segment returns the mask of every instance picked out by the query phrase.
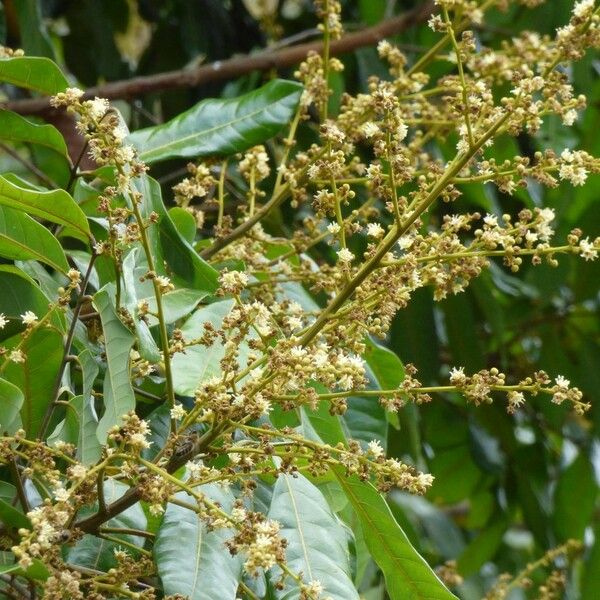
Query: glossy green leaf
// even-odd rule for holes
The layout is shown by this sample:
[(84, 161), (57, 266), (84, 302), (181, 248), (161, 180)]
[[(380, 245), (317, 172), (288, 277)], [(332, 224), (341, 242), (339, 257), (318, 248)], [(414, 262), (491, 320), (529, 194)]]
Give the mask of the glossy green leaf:
[[(268, 517), (280, 523), (282, 536), (287, 540), (286, 561), (291, 570), (297, 573), (302, 572), (305, 583), (316, 580), (323, 585), (323, 595), (336, 600), (358, 600), (358, 594), (351, 580), (347, 531), (332, 511), (322, 493), (302, 475), (297, 476), (281, 475), (276, 481)], [(300, 590), (295, 582), (287, 580), (284, 589), (276, 592), (276, 597), (285, 600), (297, 600), (300, 596)], [(276, 578), (280, 571), (276, 566), (273, 570)]]
[(218, 288), (218, 274), (216, 270), (202, 259), (191, 245), (178, 231), (164, 205), (159, 184), (152, 178), (145, 176), (136, 180), (136, 186), (142, 197), (141, 212), (145, 218), (149, 218), (151, 213), (156, 213), (158, 217), (158, 226), (151, 226), (148, 230), (149, 239), (155, 262), (159, 273), (164, 273), (163, 262), (167, 265), (166, 273), (180, 286), (212, 294)]
[[(36, 437), (47, 410), (48, 404), (53, 401), (52, 395), (55, 388), (57, 374), (62, 360), (64, 351), (62, 334), (53, 328), (41, 328), (34, 331), (21, 346), (26, 359), (21, 363), (9, 363), (4, 372), (5, 378), (20, 388), (24, 396), (24, 400), (21, 410), (22, 425), (30, 439)], [(4, 342), (8, 347), (12, 347), (21, 341), (20, 335)]]
[(179, 157), (185, 158), (218, 155), (229, 155), (243, 151), (272, 137), (280, 131), (292, 118), (302, 92), (302, 85), (291, 81), (274, 80), (257, 90), (235, 99), (208, 99), (164, 124), (134, 132), (129, 137), (129, 141), (139, 150), (141, 159), (148, 163), (156, 162), (170, 158)]
[(18, 419), (20, 410), (24, 401), (24, 397), (22, 391), (16, 386), (8, 381), (0, 378), (0, 431), (3, 432), (13, 433), (15, 428), (15, 423)]
[[(50, 302), (34, 281), (20, 269), (11, 265), (0, 265), (0, 313), (8, 319), (8, 323), (0, 332), (0, 339), (7, 339), (23, 329), (23, 325), (20, 316), (29, 310), (41, 317), (48, 312)], [(64, 318), (58, 313), (54, 313), (51, 321), (55, 326), (60, 327), (64, 324)]]
[(89, 237), (90, 232), (87, 220), (83, 212), (68, 193), (62, 189), (45, 192), (37, 191), (20, 186), (10, 181), (4, 177), (0, 176), (0, 205), (27, 212), (31, 215), (74, 229), (86, 241)]
[(103, 389), (103, 396), (104, 412), (98, 424), (97, 435), (100, 443), (105, 443), (108, 430), (121, 422), (121, 417), (135, 407), (135, 398), (130, 379), (130, 362), (129, 355), (135, 339), (133, 335), (118, 317), (116, 313), (107, 290), (103, 289), (96, 293), (94, 297), (94, 303), (99, 313), (105, 338), (107, 366)]
[(37, 260), (46, 264), (58, 271), (65, 273), (70, 268), (61, 245), (49, 230), (25, 213), (0, 205), (0, 256), (15, 260)]
[(0, 499), (0, 520), (8, 526), (8, 527), (17, 529), (22, 528), (31, 529), (31, 523), (28, 517), (4, 500)]
[(196, 220), (192, 214), (186, 210), (178, 206), (176, 206), (169, 209), (168, 213), (177, 230), (180, 234), (188, 243), (192, 244), (194, 243), (197, 230), (197, 225)]
[(50, 149), (61, 155), (68, 162), (68, 151), (63, 137), (59, 131), (53, 126), (48, 124), (36, 124), (13, 112), (0, 109), (0, 139), (16, 143), (28, 143), (40, 145)]
[(455, 596), (450, 593), (425, 561), (416, 551), (394, 518), (385, 500), (370, 483), (361, 481), (355, 476), (347, 478), (343, 472), (336, 470), (335, 473), (356, 512), (364, 534), (366, 543), (373, 558), (385, 575), (387, 590), (391, 600), (456, 600)]
[[(231, 537), (232, 532), (224, 529), (208, 531), (195, 512), (169, 502), (155, 540), (154, 557), (165, 594), (180, 594), (192, 600), (235, 600), (243, 563), (242, 556), (232, 556), (225, 545), (225, 541)], [(233, 503), (233, 495), (213, 484), (204, 486), (198, 489), (214, 502), (218, 502), (225, 511), (230, 511)], [(183, 491), (175, 496), (188, 503), (194, 503), (193, 499)]]
[(65, 90), (69, 84), (59, 67), (50, 59), (42, 57), (34, 57), (24, 56), (18, 57), (4, 58), (0, 59), (0, 81), (12, 84), (16, 86), (36, 91), (43, 94), (52, 95)]

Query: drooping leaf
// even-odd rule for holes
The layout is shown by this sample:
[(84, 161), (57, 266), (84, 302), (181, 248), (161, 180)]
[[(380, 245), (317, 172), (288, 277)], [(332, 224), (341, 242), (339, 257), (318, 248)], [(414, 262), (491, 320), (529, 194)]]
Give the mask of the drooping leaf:
[[(31, 278), (18, 268), (11, 265), (0, 265), (0, 313), (8, 319), (8, 323), (0, 332), (0, 340), (11, 337), (24, 328), (20, 316), (29, 310), (36, 314), (40, 318), (48, 312), (50, 301)], [(64, 325), (62, 314), (54, 312), (50, 320), (53, 325), (62, 329)]]
[(362, 528), (366, 543), (373, 558), (383, 572), (386, 580), (387, 592), (392, 600), (456, 600), (455, 596), (450, 593), (425, 561), (416, 551), (394, 518), (385, 500), (369, 482), (363, 482), (354, 476), (348, 478), (341, 471), (335, 470), (335, 474), (354, 508)]
[(0, 499), (0, 520), (8, 526), (8, 527), (17, 529), (22, 528), (31, 529), (31, 523), (28, 517), (4, 500)]
[(43, 57), (35, 57), (24, 56), (20, 57), (0, 58), (0, 81), (12, 84), (16, 86), (36, 91), (43, 94), (52, 95), (65, 90), (69, 84), (59, 67), (50, 59)]
[[(63, 356), (63, 335), (54, 328), (41, 328), (34, 331), (20, 347), (25, 357), (24, 362), (20, 363), (11, 362), (7, 366), (4, 373), (6, 379), (20, 388), (24, 396), (24, 400), (21, 410), (22, 425), (30, 439), (36, 437), (47, 410), (48, 405), (54, 400), (52, 396), (58, 372)], [(12, 347), (21, 341), (20, 335), (4, 342), (8, 348)]]
[(217, 155), (229, 155), (243, 151), (272, 137), (280, 131), (291, 119), (301, 96), (302, 86), (292, 81), (274, 80), (257, 90), (234, 99), (214, 99), (204, 100), (194, 107), (164, 124), (136, 131), (129, 136), (129, 141), (139, 149), (141, 160), (150, 163), (176, 157), (195, 157)]
[[(170, 502), (167, 507), (155, 541), (154, 550), (154, 557), (165, 594), (181, 594), (192, 600), (235, 600), (242, 569), (242, 557), (231, 555), (224, 542), (232, 536), (231, 531), (223, 530), (208, 531), (195, 512)], [(214, 484), (202, 486), (199, 490), (214, 502), (218, 502), (226, 512), (232, 509), (233, 495), (229, 492), (225, 492)], [(181, 500), (192, 504), (193, 500), (185, 491), (175, 495)]]
[[(138, 286), (140, 277), (136, 275), (136, 269), (138, 262), (138, 257), (141, 256), (141, 248), (134, 248), (127, 255), (123, 261), (122, 267), (124, 288), (123, 291), (123, 304), (128, 310), (131, 315), (135, 315), (137, 310), (137, 305), (139, 300), (137, 286)], [(146, 322), (137, 318), (133, 319), (136, 336), (137, 348), (141, 357), (153, 363), (159, 362), (161, 357), (159, 349), (152, 335)], [(144, 260), (144, 269), (146, 272), (147, 266)]]
[(158, 215), (158, 225), (148, 228), (148, 234), (157, 270), (164, 274), (163, 262), (166, 262), (168, 268), (167, 273), (178, 286), (208, 293), (212, 293), (218, 288), (218, 274), (216, 270), (202, 259), (195, 250), (176, 228), (164, 205), (159, 184), (152, 177), (145, 176), (137, 179), (135, 185), (142, 196), (141, 211), (144, 218), (149, 218), (151, 213)]
[(61, 134), (54, 126), (47, 124), (36, 124), (11, 111), (0, 109), (0, 139), (16, 142), (36, 144), (46, 147), (54, 151), (63, 157), (67, 162), (68, 158), (67, 148), (64, 139)]
[(66, 273), (69, 267), (65, 254), (58, 240), (53, 236), (49, 230), (25, 213), (0, 205), (0, 256), (15, 260), (37, 260), (50, 266), (59, 272)]
[(20, 410), (24, 401), (24, 397), (22, 391), (16, 386), (8, 381), (0, 378), (0, 431), (4, 432), (13, 433), (15, 428), (15, 423), (18, 419)]
[[(358, 600), (358, 594), (351, 580), (347, 531), (330, 508), (321, 491), (301, 475), (296, 476), (280, 475), (275, 485), (268, 518), (281, 523), (281, 535), (287, 540), (286, 561), (291, 570), (297, 573), (302, 572), (305, 583), (317, 580), (323, 585), (323, 595), (336, 600)], [(288, 600), (296, 600), (301, 596), (298, 584), (287, 579), (284, 589), (276, 591), (276, 598)], [(281, 573), (278, 567), (273, 567), (275, 578)]]
[(116, 313), (107, 290), (103, 289), (94, 295), (94, 303), (99, 313), (105, 338), (107, 367), (103, 389), (103, 395), (104, 413), (98, 424), (97, 434), (99, 442), (104, 444), (109, 429), (120, 422), (120, 417), (135, 407), (135, 398), (130, 379), (130, 362), (129, 355), (135, 339), (133, 335), (120, 320)]
[(65, 418), (48, 439), (49, 446), (59, 440), (69, 443), (74, 444), (76, 448), (76, 457), (82, 463), (87, 465), (94, 464), (100, 458), (102, 449), (96, 434), (98, 421), (91, 398), (85, 399), (83, 394), (70, 399), (66, 411)]
[(85, 240), (89, 239), (90, 229), (85, 215), (69, 194), (64, 190), (60, 189), (46, 192), (38, 191), (19, 186), (0, 175), (0, 205), (20, 210), (41, 218), (73, 229)]

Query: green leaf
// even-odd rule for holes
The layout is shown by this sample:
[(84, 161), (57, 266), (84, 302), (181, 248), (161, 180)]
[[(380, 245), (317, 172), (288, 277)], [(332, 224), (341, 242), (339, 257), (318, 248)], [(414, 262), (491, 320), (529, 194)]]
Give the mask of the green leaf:
[(24, 401), (24, 397), (22, 392), (18, 387), (4, 379), (0, 379), (0, 431), (4, 432), (13, 433), (15, 428), (15, 424)]
[[(24, 396), (24, 400), (21, 410), (22, 425), (26, 432), (29, 439), (36, 438), (49, 403), (53, 400), (52, 395), (64, 351), (62, 334), (53, 328), (41, 328), (36, 330), (29, 336), (21, 347), (25, 357), (24, 363), (8, 363), (4, 373), (6, 379), (20, 388)], [(14, 347), (22, 338), (18, 336), (6, 341), (6, 347)]]
[[(171, 364), (174, 382), (175, 393), (185, 396), (193, 396), (194, 392), (202, 381), (221, 373), (220, 361), (224, 356), (225, 351), (222, 341), (218, 338), (210, 347), (196, 345), (188, 347), (185, 354), (179, 353), (175, 354)], [(224, 317), (228, 314), (234, 305), (234, 300), (224, 300), (203, 307), (195, 312), (182, 326), (181, 330), (185, 339), (194, 339), (200, 337), (204, 331), (204, 323), (210, 323), (216, 328), (220, 328)], [(246, 343), (241, 343), (238, 361), (243, 369), (247, 363), (248, 349)]]
[(178, 231), (165, 207), (162, 199), (160, 185), (152, 178), (145, 176), (136, 180), (135, 184), (142, 197), (141, 211), (144, 218), (148, 219), (151, 213), (156, 213), (158, 217), (158, 226), (153, 225), (148, 230), (148, 234), (158, 272), (164, 273), (163, 263), (166, 262), (168, 269), (167, 273), (178, 286), (208, 293), (213, 293), (218, 287), (218, 272), (202, 259), (191, 245)]
[(59, 424), (53, 433), (48, 439), (48, 444), (52, 446), (55, 441), (60, 440), (64, 442), (74, 444), (76, 448), (76, 457), (82, 464), (89, 465), (96, 463), (100, 459), (102, 448), (96, 436), (98, 421), (91, 398), (85, 399), (83, 394), (70, 399), (66, 411), (65, 419)]
[(19, 29), (21, 40), (21, 46), (27, 55), (40, 56), (45, 56), (50, 58), (54, 58), (55, 54), (45, 23), (42, 16), (41, 3), (37, 0), (14, 0), (14, 5), (19, 23)]
[[(138, 302), (138, 288), (140, 278), (136, 273), (142, 253), (142, 249), (138, 247), (130, 251), (125, 258), (122, 265), (124, 288), (123, 303), (131, 315), (136, 315)], [(135, 317), (133, 320), (136, 336), (137, 349), (141, 357), (153, 363), (157, 363), (161, 360), (161, 355), (158, 347), (150, 332), (148, 324), (142, 320)], [(147, 267), (144, 259), (142, 274), (147, 272)], [(150, 287), (153, 293), (153, 286)]]
[(0, 206), (0, 256), (15, 260), (37, 260), (46, 264), (64, 274), (69, 268), (68, 262), (60, 244), (49, 230), (28, 215), (17, 210)]
[(186, 210), (178, 206), (176, 206), (169, 209), (168, 213), (177, 230), (180, 234), (188, 243), (192, 244), (194, 243), (197, 230), (196, 220), (192, 214)]
[[(182, 288), (180, 288), (162, 295), (163, 311), (166, 323), (170, 324), (183, 318), (190, 315), (196, 308), (201, 300), (207, 296), (206, 292)], [(144, 299), (148, 302), (150, 310), (155, 313), (157, 309), (155, 296), (150, 296)], [(152, 326), (158, 323), (157, 319), (149, 314), (149, 324)]]
[[(296, 573), (302, 572), (305, 583), (317, 580), (324, 586), (323, 596), (330, 597), (334, 600), (358, 600), (359, 596), (352, 582), (350, 569), (347, 531), (332, 511), (322, 493), (302, 475), (295, 476), (281, 475), (276, 481), (268, 517), (281, 524), (281, 535), (287, 540), (286, 561), (291, 570)], [(298, 584), (288, 579), (283, 590), (275, 592), (278, 599), (297, 600), (300, 596)], [(276, 566), (273, 571), (277, 577), (281, 570)]]
[(510, 523), (508, 518), (504, 515), (500, 515), (495, 521), (488, 525), (472, 540), (459, 557), (457, 563), (457, 569), (460, 574), (466, 577), (478, 572), (481, 567), (488, 561), (492, 560), (496, 554), (502, 543), (503, 538)]
[(426, 562), (417, 552), (411, 544), (406, 535), (395, 520), (385, 500), (370, 483), (360, 481), (356, 476), (346, 477), (344, 473), (336, 469), (335, 474), (346, 493), (358, 517), (371, 555), (383, 572), (386, 580), (387, 590), (391, 600), (456, 600), (455, 596), (446, 588)]
[(31, 529), (31, 523), (28, 517), (4, 500), (0, 499), (0, 520), (8, 526), (8, 527), (18, 529), (20, 528)]
[(585, 567), (582, 579), (581, 594), (581, 600), (596, 600), (600, 594), (600, 523), (597, 523), (594, 529), (594, 544), (585, 562)]
[(208, 99), (164, 124), (136, 131), (129, 136), (129, 141), (139, 150), (141, 159), (147, 163), (151, 163), (175, 157), (195, 157), (219, 155), (229, 155), (243, 151), (272, 137), (280, 131), (292, 118), (302, 92), (302, 86), (294, 81), (274, 80), (259, 89), (234, 99)]
[(36, 91), (48, 95), (53, 95), (63, 91), (69, 86), (68, 82), (60, 69), (52, 60), (42, 57), (12, 57), (0, 59), (0, 81), (12, 84), (16, 86)]
[[(221, 529), (208, 531), (195, 512), (175, 504), (169, 503), (155, 540), (154, 557), (165, 594), (180, 594), (192, 600), (235, 600), (243, 562), (241, 556), (232, 556), (224, 543), (232, 535), (231, 531)], [(197, 489), (214, 502), (218, 502), (225, 511), (231, 510), (233, 498), (230, 492), (225, 492), (214, 484), (203, 486)], [(181, 500), (192, 503), (193, 499), (183, 491), (175, 496)]]
[(68, 151), (63, 137), (59, 131), (53, 126), (48, 124), (36, 124), (13, 112), (0, 109), (0, 139), (18, 143), (30, 143), (40, 145), (50, 149), (58, 153), (68, 161)]
[[(0, 311), (10, 322), (0, 332), (0, 339), (6, 339), (13, 336), (24, 328), (20, 316), (29, 310), (34, 312), (39, 318), (48, 312), (50, 302), (34, 281), (21, 270), (11, 265), (0, 265)], [(55, 326), (63, 328), (64, 320), (61, 314), (54, 312), (50, 322)]]
[(121, 422), (121, 416), (135, 408), (135, 398), (130, 379), (130, 364), (129, 355), (135, 339), (133, 335), (117, 316), (109, 295), (105, 288), (94, 295), (94, 303), (100, 315), (105, 339), (107, 367), (103, 389), (104, 413), (98, 424), (97, 435), (100, 443), (105, 443), (108, 430)]
[(580, 452), (576, 459), (560, 474), (554, 496), (554, 510), (552, 514), (552, 520), (557, 537), (563, 541), (571, 538), (576, 539), (582, 539), (585, 529), (589, 524), (594, 512), (595, 501), (598, 490), (591, 462), (584, 452)]
[(90, 231), (86, 216), (68, 193), (62, 189), (45, 192), (37, 191), (16, 185), (4, 177), (0, 176), (0, 204), (11, 208), (20, 210), (49, 221), (72, 228), (85, 240), (89, 239)]

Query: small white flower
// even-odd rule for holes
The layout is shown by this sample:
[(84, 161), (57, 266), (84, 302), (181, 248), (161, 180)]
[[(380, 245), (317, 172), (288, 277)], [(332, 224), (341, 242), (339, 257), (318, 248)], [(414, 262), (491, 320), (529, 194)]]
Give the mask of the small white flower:
[(380, 131), (379, 127), (373, 122), (369, 121), (364, 124), (362, 128), (362, 133), (366, 138), (370, 138), (377, 135)]
[(459, 386), (466, 382), (466, 376), (464, 372), (464, 367), (453, 367), (450, 371), (449, 376), (449, 380), (451, 384)]
[(562, 117), (563, 124), (566, 126), (572, 126), (575, 122), (577, 118), (577, 112), (575, 109), (571, 109), (566, 112)]
[(20, 363), (24, 363), (25, 361), (25, 356), (21, 350), (19, 349), (15, 349), (10, 352), (8, 357), (10, 361), (18, 364)]
[(22, 319), (23, 324), (28, 325), (32, 325), (36, 323), (38, 319), (35, 313), (31, 311), (26, 311), (24, 314), (20, 315), (21, 321)]
[(376, 459), (377, 459), (384, 455), (384, 451), (378, 440), (373, 440), (368, 443), (368, 450), (371, 455)]
[(379, 239), (384, 235), (385, 231), (382, 226), (378, 223), (369, 223), (367, 226), (367, 234), (372, 237)]
[(6, 325), (8, 322), (8, 320), (4, 314), (5, 313), (0, 313), (0, 329), (3, 329)]
[(555, 378), (556, 385), (564, 389), (568, 389), (570, 385), (570, 380), (569, 380), (565, 378), (561, 375), (560, 375)]
[(335, 235), (339, 232), (341, 228), (339, 224), (337, 223), (330, 223), (327, 227), (328, 232), (333, 235)]
[(598, 252), (595, 248), (593, 243), (589, 242), (589, 238), (585, 238), (579, 242), (580, 254), (586, 261), (595, 260), (598, 256)]
[(355, 257), (353, 253), (349, 250), (347, 248), (343, 248), (336, 252), (338, 253), (337, 254), (340, 262), (347, 264), (351, 263), (352, 261)]
[(178, 403), (178, 404), (173, 405), (175, 406), (170, 410), (170, 415), (172, 419), (177, 420), (184, 418), (187, 413), (183, 405)]

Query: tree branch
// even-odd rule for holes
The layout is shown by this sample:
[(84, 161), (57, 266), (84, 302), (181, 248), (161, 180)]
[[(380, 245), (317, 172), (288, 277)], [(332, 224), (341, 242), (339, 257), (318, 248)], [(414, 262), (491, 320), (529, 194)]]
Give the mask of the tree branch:
[[(194, 87), (208, 82), (232, 79), (253, 71), (264, 71), (287, 68), (302, 61), (310, 51), (321, 52), (323, 45), (321, 41), (317, 41), (275, 50), (267, 50), (251, 55), (236, 57), (203, 65), (193, 69), (183, 69), (154, 75), (142, 76), (120, 81), (111, 82), (87, 89), (85, 98), (101, 97), (109, 99), (129, 99), (145, 94), (179, 88)], [(427, 0), (408, 12), (382, 22), (375, 26), (345, 35), (342, 39), (332, 42), (330, 46), (330, 55), (337, 55), (349, 52), (361, 47), (375, 45), (382, 39), (402, 32), (417, 24), (424, 22), (434, 10), (434, 0)], [(2, 107), (21, 114), (39, 114), (53, 111), (47, 97), (6, 102)]]

